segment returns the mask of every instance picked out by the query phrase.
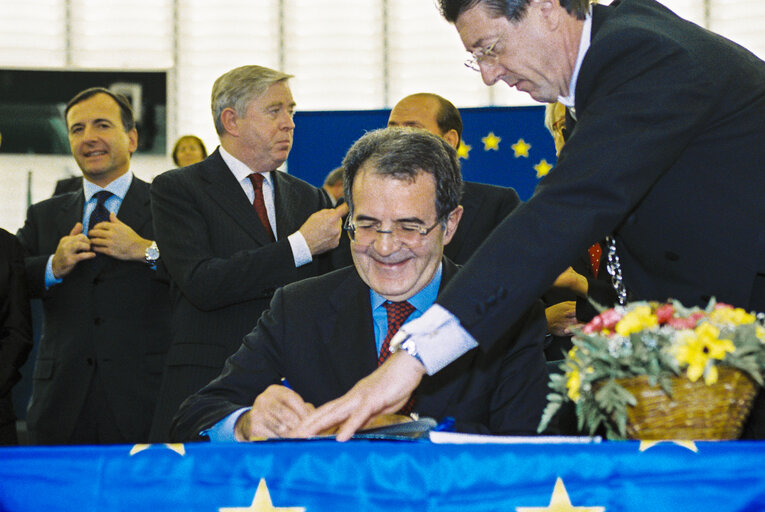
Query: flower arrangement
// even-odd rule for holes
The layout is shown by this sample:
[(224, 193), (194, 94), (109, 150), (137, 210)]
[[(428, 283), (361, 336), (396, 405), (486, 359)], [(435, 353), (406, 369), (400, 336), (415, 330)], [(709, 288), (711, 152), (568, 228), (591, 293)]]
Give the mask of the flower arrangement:
[(636, 397), (621, 385), (619, 379), (647, 376), (650, 385), (659, 387), (671, 398), (673, 377), (682, 377), (711, 386), (718, 381), (721, 367), (738, 369), (762, 386), (765, 364), (765, 316), (753, 314), (712, 299), (706, 308), (686, 308), (676, 300), (668, 303), (637, 302), (603, 311), (581, 329), (575, 331), (572, 348), (561, 364), (562, 374), (551, 374), (549, 386), (552, 390), (539, 427), (540, 432), (546, 427), (564, 402), (574, 401), (580, 430), (585, 427), (592, 436), (601, 427), (609, 439), (625, 439), (627, 434), (627, 409), (637, 404)]

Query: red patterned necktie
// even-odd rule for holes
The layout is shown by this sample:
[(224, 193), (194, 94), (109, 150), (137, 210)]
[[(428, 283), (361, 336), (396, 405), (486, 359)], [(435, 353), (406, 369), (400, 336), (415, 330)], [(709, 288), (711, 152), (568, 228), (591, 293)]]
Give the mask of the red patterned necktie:
[(256, 212), (268, 234), (272, 242), (276, 240), (275, 239), (268, 217), (263, 195), (262, 187), (264, 176), (260, 173), (253, 173), (248, 176), (252, 183), (253, 184), (254, 192), (253, 206)]
[[(382, 365), (390, 356), (390, 342), (392, 338), (415, 309), (411, 304), (406, 301), (400, 302), (394, 302), (386, 301), (383, 305), (387, 311), (387, 318), (388, 328), (386, 336), (381, 346), (380, 353), (378, 359), (378, 366)], [(408, 415), (412, 410), (414, 402), (414, 393), (408, 401), (398, 412), (398, 414)]]
[(591, 268), (593, 276), (597, 279), (598, 275), (599, 267), (602, 254), (602, 249), (599, 243), (597, 242), (588, 249), (588, 252), (590, 259)]

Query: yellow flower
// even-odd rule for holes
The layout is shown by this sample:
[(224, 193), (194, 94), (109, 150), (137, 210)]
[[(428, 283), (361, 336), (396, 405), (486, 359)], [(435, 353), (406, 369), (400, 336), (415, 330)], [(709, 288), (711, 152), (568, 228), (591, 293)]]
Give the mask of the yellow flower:
[(581, 375), (578, 368), (573, 368), (568, 372), (567, 387), (567, 395), (574, 403), (578, 402), (580, 397)]
[(724, 307), (713, 310), (710, 314), (709, 317), (711, 321), (717, 324), (726, 324), (741, 325), (753, 323), (755, 321), (756, 317), (741, 308), (733, 308)]
[(761, 342), (765, 343), (765, 328), (759, 325), (758, 324), (755, 328), (755, 332), (757, 337), (758, 337)]
[(679, 363), (688, 365), (687, 376), (691, 382), (696, 382), (703, 374), (707, 385), (715, 383), (718, 377), (717, 369), (711, 364), (705, 375), (705, 371), (711, 359), (720, 360), (724, 359), (726, 353), (731, 353), (735, 352), (735, 346), (730, 339), (719, 339), (719, 329), (705, 321), (693, 331), (685, 331), (678, 334), (677, 344), (673, 351)]
[(656, 316), (652, 314), (650, 306), (645, 305), (636, 307), (631, 311), (625, 314), (623, 318), (616, 324), (615, 329), (618, 334), (625, 337), (632, 333), (640, 332), (645, 329), (649, 329), (658, 325), (658, 321)]

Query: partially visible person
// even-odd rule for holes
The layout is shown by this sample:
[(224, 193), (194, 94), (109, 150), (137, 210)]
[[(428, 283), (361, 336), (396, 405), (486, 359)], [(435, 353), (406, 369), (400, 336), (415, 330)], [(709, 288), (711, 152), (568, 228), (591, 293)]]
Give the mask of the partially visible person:
[(42, 298), (44, 321), (33, 377), (33, 390), (26, 418), (31, 444), (82, 444), (147, 443), (169, 337), (170, 306), (168, 284), (158, 274), (159, 252), (153, 237), (148, 183), (139, 180), (130, 170), (131, 154), (136, 150), (138, 136), (128, 100), (104, 88), (90, 88), (79, 93), (66, 104), (65, 115), (72, 155), (83, 173), (83, 187), (77, 191), (55, 196), (31, 206), (18, 237), (25, 251), (26, 276), (31, 297)]
[(322, 188), (332, 202), (333, 206), (337, 204), (340, 199), (343, 198), (343, 167), (338, 167), (329, 172), (324, 181)]
[[(391, 354), (390, 340), (403, 321), (417, 317), (433, 303), (439, 290), (457, 273), (457, 268), (442, 252), (458, 228), (463, 209), (459, 204), (461, 181), (457, 154), (443, 139), (422, 131), (386, 129), (368, 133), (353, 145), (345, 159), (345, 194), (351, 209), (346, 223), (354, 265), (329, 274), (291, 284), (277, 291), (270, 306), (236, 353), (228, 360), (221, 376), (184, 402), (174, 422), (173, 437), (178, 440), (197, 439), (201, 434), (216, 440), (250, 440), (261, 437), (284, 437), (316, 406), (342, 395), (361, 377), (382, 363)], [(489, 434), (534, 434), (545, 404), (547, 373), (541, 346), (545, 326), (541, 302), (513, 326), (491, 352), (474, 351), (448, 366), (440, 375), (422, 381), (411, 404), (401, 404), (399, 414), (415, 413), (440, 420), (453, 416), (457, 431)]]
[(19, 370), (26, 360), (33, 344), (32, 334), (30, 304), (25, 276), (23, 250), (15, 236), (0, 228), (0, 445), (14, 445), (18, 443), (16, 428), (16, 417), (14, 411), (12, 396), (12, 388), (21, 378)]
[[(765, 159), (765, 63), (743, 47), (682, 19), (654, 0), (627, 0), (591, 6), (588, 0), (440, 0), (442, 13), (455, 27), (472, 58), (469, 63), (489, 86), (502, 81), (542, 102), (562, 101), (577, 120), (554, 169), (541, 181), (532, 198), (511, 213), (440, 296), (437, 305), (397, 334), (415, 346), (423, 363), (405, 354), (394, 357), (345, 396), (315, 411), (295, 433), (302, 436), (344, 422), (337, 439), (344, 440), (368, 418), (405, 400), (425, 373), (432, 374), (473, 347), (488, 351), (500, 333), (520, 315), (576, 257), (595, 241), (611, 235), (622, 277), (620, 286), (632, 291), (634, 299), (665, 301), (670, 296), (687, 305), (705, 305), (710, 297), (753, 311), (765, 311), (765, 175), (757, 164)], [(755, 406), (744, 435), (765, 438), (765, 408)]]
[[(461, 201), (464, 211), (460, 226), (450, 244), (445, 247), (445, 255), (458, 264), (465, 264), (487, 237), (521, 202), (517, 192), (512, 188), (465, 181)], [(443, 138), (455, 149), (459, 147), (463, 128), (461, 116), (458, 109), (447, 99), (432, 93), (417, 93), (401, 99), (392, 109), (388, 121), (388, 127), (407, 127), (423, 129)]]
[(73, 177), (64, 178), (57, 180), (54, 189), (53, 196), (64, 194), (77, 191), (82, 189), (83, 181), (82, 176), (71, 176)]
[(193, 165), (159, 174), (152, 183), (152, 208), (159, 247), (173, 283), (173, 331), (151, 438), (157, 442), (167, 441), (172, 418), (182, 401), (218, 375), (228, 357), (235, 352), (279, 287), (330, 270), (329, 253), (339, 244), (342, 217), (347, 211), (345, 204), (333, 209), (326, 195), (319, 189), (278, 169), (286, 160), (292, 146), (294, 102), (288, 83), (291, 75), (264, 67), (251, 65), (233, 69), (216, 79), (211, 96), (211, 111), (221, 146), (206, 159)]
[(172, 157), (173, 161), (177, 167), (185, 167), (204, 160), (208, 155), (206, 148), (202, 140), (198, 137), (194, 135), (183, 135), (175, 143), (172, 152)]

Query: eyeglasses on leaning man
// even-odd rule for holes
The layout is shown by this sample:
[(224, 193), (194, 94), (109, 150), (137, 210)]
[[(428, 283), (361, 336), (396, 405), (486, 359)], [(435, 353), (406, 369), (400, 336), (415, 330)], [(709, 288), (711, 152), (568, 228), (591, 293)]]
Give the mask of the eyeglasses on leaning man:
[(480, 73), (480, 64), (495, 65), (498, 61), (499, 53), (499, 49), (495, 50), (495, 48), (502, 38), (499, 37), (487, 46), (470, 52), (470, 56), (465, 60), (464, 65), (470, 69)]
[(380, 234), (390, 234), (396, 240), (408, 246), (418, 246), (423, 240), (433, 229), (444, 221), (443, 219), (437, 219), (434, 224), (428, 227), (418, 222), (395, 222), (390, 229), (381, 229), (381, 224), (378, 220), (364, 219), (354, 222), (351, 219), (352, 215), (349, 214), (344, 225), (344, 230), (348, 232), (351, 240), (358, 244), (365, 245), (369, 245), (376, 241)]

